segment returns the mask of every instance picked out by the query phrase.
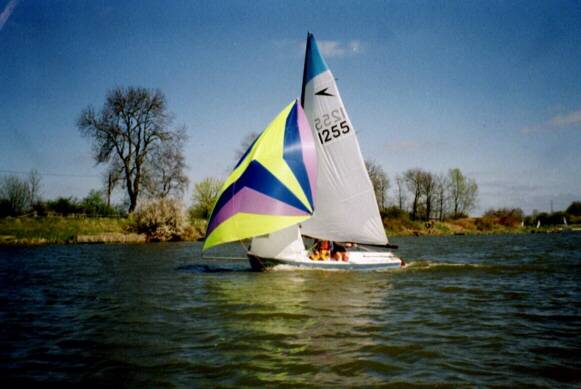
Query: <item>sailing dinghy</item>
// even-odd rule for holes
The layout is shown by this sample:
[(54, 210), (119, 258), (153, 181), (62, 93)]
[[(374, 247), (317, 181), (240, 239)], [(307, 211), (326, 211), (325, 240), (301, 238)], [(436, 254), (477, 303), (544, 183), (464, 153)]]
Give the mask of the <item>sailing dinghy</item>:
[[(254, 270), (263, 270), (282, 265), (307, 268), (356, 270), (378, 270), (400, 268), (405, 263), (390, 251), (377, 249), (392, 247), (386, 237), (371, 181), (367, 172), (356, 135), (340, 96), (334, 77), (321, 54), (313, 35), (308, 33), (303, 80), (301, 102), (295, 101), (284, 108), (257, 138), (245, 153), (223, 185), (208, 223), (203, 251), (220, 244), (252, 238), (247, 254)], [(349, 261), (311, 260), (302, 236), (321, 240), (356, 243), (358, 248), (349, 252)]]

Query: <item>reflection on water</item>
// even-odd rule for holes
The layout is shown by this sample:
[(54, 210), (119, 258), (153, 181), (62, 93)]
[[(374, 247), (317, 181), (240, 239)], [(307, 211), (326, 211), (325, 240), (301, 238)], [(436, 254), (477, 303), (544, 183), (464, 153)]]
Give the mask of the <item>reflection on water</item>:
[[(581, 329), (581, 289), (579, 285), (581, 258), (581, 234), (559, 234), (503, 237), (399, 238), (400, 254), (410, 265), (405, 269), (387, 272), (301, 271), (250, 272), (246, 261), (200, 259), (200, 244), (182, 244), (63, 246), (0, 249), (0, 366), (7, 382), (60, 383), (126, 386), (290, 385), (294, 386), (411, 384), (450, 385), (577, 385), (581, 379), (578, 357), (581, 346), (578, 334)], [(221, 247), (220, 255), (241, 256), (239, 246)]]

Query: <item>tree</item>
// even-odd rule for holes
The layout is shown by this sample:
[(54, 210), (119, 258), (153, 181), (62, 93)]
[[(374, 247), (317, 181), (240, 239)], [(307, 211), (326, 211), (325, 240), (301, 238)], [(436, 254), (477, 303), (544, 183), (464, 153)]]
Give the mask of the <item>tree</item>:
[(420, 181), (421, 192), (423, 196), (424, 200), (425, 212), (425, 220), (430, 220), (432, 215), (432, 210), (434, 207), (434, 200), (435, 202), (437, 183), (434, 174), (426, 171), (423, 171), (420, 176), (421, 182)]
[(22, 215), (26, 210), (28, 210), (31, 204), (30, 199), (30, 188), (27, 181), (16, 176), (5, 176), (0, 183), (0, 198), (2, 201), (3, 214), (14, 216)]
[(402, 210), (404, 209), (406, 200), (405, 183), (405, 178), (401, 175), (397, 175), (395, 180), (396, 184), (396, 191), (397, 201), (398, 207)]
[(34, 169), (30, 171), (28, 178), (29, 194), (30, 207), (32, 206), (40, 200), (40, 196), (41, 178), (39, 172)]
[(450, 195), (452, 210), (452, 217), (457, 218), (464, 215), (475, 207), (477, 199), (478, 187), (475, 180), (465, 177), (459, 169), (455, 168), (456, 169), (450, 169), (448, 175), (449, 181)]
[(374, 161), (370, 160), (371, 161), (365, 161), (365, 163), (369, 176), (373, 186), (377, 203), (381, 212), (385, 209), (386, 201), (386, 194), (389, 188), (390, 184), (389, 180), (387, 175), (381, 166)]
[(193, 217), (208, 219), (210, 216), (223, 184), (221, 180), (209, 177), (195, 184), (193, 195), (193, 206), (190, 211)]
[[(172, 141), (176, 135), (176, 131), (170, 129), (171, 119), (167, 111), (166, 97), (158, 90), (151, 90), (133, 87), (123, 88), (118, 87), (109, 92), (99, 114), (90, 106), (82, 112), (77, 123), (79, 129), (83, 135), (91, 139), (95, 158), (97, 164), (108, 164), (110, 168), (119, 166), (121, 173), (122, 181), (127, 193), (129, 201), (129, 212), (134, 211), (146, 179), (154, 170), (147, 170), (153, 163), (154, 150), (164, 147), (165, 143)], [(177, 150), (177, 154), (172, 155), (177, 159), (182, 157), (181, 150)]]
[(422, 179), (424, 172), (423, 170), (417, 168), (413, 169), (409, 169), (405, 171), (403, 177), (405, 181), (407, 189), (411, 193), (413, 197), (412, 206), (412, 212), (411, 214), (412, 220), (416, 220), (418, 216), (418, 210), (420, 203), (422, 192)]
[(113, 191), (117, 186), (120, 182), (122, 178), (122, 167), (115, 164), (111, 164), (107, 170), (104, 175), (104, 181), (107, 207), (111, 207), (111, 196)]
[(187, 137), (184, 129), (174, 132), (167, 141), (154, 147), (152, 153), (151, 163), (147, 165), (145, 176), (146, 189), (150, 197), (166, 198), (172, 195), (176, 197), (181, 197), (188, 185), (189, 180), (185, 173), (186, 164), (183, 152), (183, 147)]
[(434, 178), (436, 178), (435, 199), (435, 207), (436, 216), (438, 220), (443, 221), (446, 217), (448, 210), (449, 197), (448, 192), (449, 184), (447, 176), (443, 174), (439, 174)]
[(236, 165), (240, 161), (247, 151), (253, 144), (256, 140), (260, 134), (256, 132), (253, 131), (245, 136), (242, 140), (240, 146), (240, 148), (236, 150), (234, 159)]
[(575, 216), (581, 216), (581, 201), (575, 201), (570, 204), (566, 211), (567, 214)]
[(79, 207), (82, 212), (92, 217), (101, 216), (109, 216), (115, 213), (114, 209), (107, 204), (102, 192), (97, 190), (91, 190), (87, 196), (80, 202)]

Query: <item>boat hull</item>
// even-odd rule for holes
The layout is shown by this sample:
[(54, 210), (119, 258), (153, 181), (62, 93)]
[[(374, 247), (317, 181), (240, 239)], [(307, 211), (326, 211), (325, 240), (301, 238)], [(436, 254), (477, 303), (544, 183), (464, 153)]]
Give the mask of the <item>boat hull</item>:
[(405, 263), (400, 259), (392, 254), (387, 256), (385, 253), (372, 253), (355, 256), (355, 258), (346, 262), (329, 260), (323, 261), (316, 261), (305, 258), (288, 259), (280, 258), (265, 258), (249, 253), (248, 254), (249, 261), (253, 271), (268, 271), (278, 266), (293, 267), (299, 269), (339, 270), (360, 271), (394, 270), (404, 267)]

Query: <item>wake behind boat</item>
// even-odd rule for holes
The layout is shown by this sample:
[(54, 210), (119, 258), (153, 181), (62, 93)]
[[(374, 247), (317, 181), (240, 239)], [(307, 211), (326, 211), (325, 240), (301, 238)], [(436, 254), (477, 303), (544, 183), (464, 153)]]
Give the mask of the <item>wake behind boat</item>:
[(203, 251), (222, 243), (253, 238), (247, 255), (254, 270), (263, 270), (279, 265), (324, 269), (365, 270), (394, 269), (405, 264), (390, 251), (347, 251), (338, 261), (328, 254), (321, 256), (306, 248), (302, 236), (307, 235), (323, 242), (342, 242), (390, 248), (384, 229), (371, 181), (368, 174), (355, 132), (339, 93), (334, 77), (319, 50), (313, 35), (308, 33), (303, 79), (301, 102), (295, 101), (288, 105), (257, 138), (242, 157), (223, 186), (209, 221)]

